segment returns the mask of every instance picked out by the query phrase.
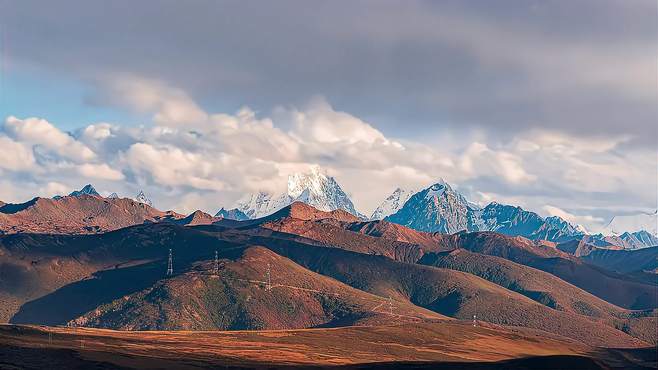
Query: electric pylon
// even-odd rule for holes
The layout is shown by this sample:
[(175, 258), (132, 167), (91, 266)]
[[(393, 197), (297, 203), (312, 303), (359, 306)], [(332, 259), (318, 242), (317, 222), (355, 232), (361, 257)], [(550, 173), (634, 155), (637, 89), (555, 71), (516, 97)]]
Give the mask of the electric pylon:
[(266, 274), (267, 281), (266, 290), (268, 290), (268, 291), (272, 289), (271, 278), (271, 267), (269, 263), (268, 262), (267, 269), (267, 276)]
[(173, 275), (173, 258), (172, 249), (169, 249), (168, 265), (167, 272), (167, 276), (169, 276)]
[(215, 251), (214, 264), (214, 273), (215, 275), (219, 275), (219, 264), (218, 253), (219, 252)]

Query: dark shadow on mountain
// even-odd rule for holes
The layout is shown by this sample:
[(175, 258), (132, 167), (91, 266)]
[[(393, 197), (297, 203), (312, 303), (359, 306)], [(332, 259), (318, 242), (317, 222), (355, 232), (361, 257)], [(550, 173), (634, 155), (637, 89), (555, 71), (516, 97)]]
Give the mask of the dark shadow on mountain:
[(9, 214), (13, 214), (21, 211), (28, 208), (36, 203), (39, 199), (40, 198), (36, 197), (29, 201), (24, 203), (14, 204), (10, 203), (6, 204), (1, 207), (0, 208), (0, 213)]
[(126, 295), (140, 291), (154, 284), (157, 280), (165, 278), (166, 268), (166, 261), (157, 261), (157, 262), (124, 268), (101, 271), (94, 274), (89, 278), (65, 286), (47, 295), (24, 304), (15, 315), (11, 318), (10, 323), (21, 324), (62, 325), (99, 306)]

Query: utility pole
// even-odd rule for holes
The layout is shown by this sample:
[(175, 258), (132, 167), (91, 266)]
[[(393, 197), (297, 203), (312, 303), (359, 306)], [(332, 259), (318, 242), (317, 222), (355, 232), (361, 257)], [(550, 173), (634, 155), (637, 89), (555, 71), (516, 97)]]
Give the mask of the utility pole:
[(166, 275), (169, 276), (173, 275), (173, 258), (172, 249), (169, 249), (168, 266)]
[(391, 297), (389, 295), (388, 299), (389, 307), (389, 314), (392, 315), (393, 315), (393, 309)]
[(268, 291), (272, 289), (271, 278), (271, 267), (269, 263), (267, 265), (267, 273), (266, 278), (267, 276), (267, 281), (266, 290), (268, 290)]
[(219, 252), (215, 251), (214, 264), (214, 275), (218, 276), (219, 274), (219, 264), (218, 253)]

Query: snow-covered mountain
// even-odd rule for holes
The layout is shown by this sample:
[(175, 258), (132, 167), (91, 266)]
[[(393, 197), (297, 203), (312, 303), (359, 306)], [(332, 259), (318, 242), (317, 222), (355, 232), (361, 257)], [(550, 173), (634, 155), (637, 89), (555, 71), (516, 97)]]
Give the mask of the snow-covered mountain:
[(380, 220), (384, 218), (397, 212), (407, 201), (412, 195), (416, 193), (416, 190), (412, 190), (397, 188), (394, 192), (383, 201), (372, 214), (370, 218), (372, 220)]
[(630, 215), (614, 216), (611, 220), (605, 227), (602, 232), (604, 235), (615, 236), (619, 236), (626, 232), (631, 233), (644, 230), (653, 235), (658, 237), (658, 211), (651, 213), (639, 213)]
[(215, 215), (215, 217), (221, 217), (221, 218), (233, 220), (240, 221), (248, 220), (250, 218), (238, 209), (234, 208), (235, 209), (226, 210), (225, 208), (221, 208)]
[(557, 241), (572, 239), (583, 234), (579, 227), (571, 224), (558, 217), (549, 217), (545, 219), (533, 212), (527, 211), (519, 207), (493, 202), (482, 208), (468, 201), (463, 195), (456, 191), (442, 179), (437, 183), (411, 196), (407, 202), (395, 213), (385, 218), (385, 220), (423, 231), (432, 232), (453, 233), (463, 231), (493, 231), (508, 235), (527, 237), (531, 239), (539, 239)]
[(117, 193), (115, 192), (112, 193), (106, 198), (111, 199), (118, 199), (119, 197)]
[(100, 195), (91, 184), (86, 184), (82, 189), (78, 191), (74, 191), (69, 194), (69, 196), (73, 196), (75, 197), (83, 195), (85, 195), (100, 196)]
[(341, 209), (360, 217), (365, 218), (355, 208), (351, 200), (334, 178), (326, 175), (317, 167), (312, 167), (310, 173), (294, 173), (289, 176), (286, 193), (275, 195), (262, 192), (246, 196), (237, 202), (236, 208), (252, 219), (267, 216), (296, 201), (301, 201), (323, 211), (329, 211)]
[(146, 196), (143, 190), (140, 190), (134, 200), (140, 203), (147, 204), (145, 205), (153, 206), (153, 204), (151, 200)]
[(450, 233), (473, 229), (471, 222), (472, 213), (478, 210), (475, 206), (468, 202), (463, 195), (453, 190), (451, 186), (443, 181), (441, 181), (412, 195), (397, 212), (385, 218), (385, 220), (403, 225), (420, 231)]

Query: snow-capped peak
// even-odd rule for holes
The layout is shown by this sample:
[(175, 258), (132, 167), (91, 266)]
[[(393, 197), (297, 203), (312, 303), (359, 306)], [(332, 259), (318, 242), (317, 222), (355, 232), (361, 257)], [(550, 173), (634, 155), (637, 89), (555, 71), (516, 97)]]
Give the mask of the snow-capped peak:
[(100, 195), (91, 184), (86, 184), (82, 189), (78, 191), (74, 191), (69, 194), (69, 196), (73, 196), (75, 197), (83, 195), (85, 195), (100, 196)]
[(390, 215), (395, 213), (404, 206), (406, 202), (412, 195), (416, 193), (416, 190), (411, 190), (398, 188), (382, 202), (373, 213), (370, 219), (373, 220), (381, 220)]
[(330, 211), (338, 209), (342, 209), (355, 215), (361, 216), (356, 210), (352, 202), (334, 178), (325, 174), (319, 167), (313, 166), (308, 173), (294, 173), (289, 175), (286, 192), (277, 196), (267, 193), (261, 192), (247, 196), (238, 201), (236, 207), (250, 218), (258, 218), (271, 214), (296, 201), (301, 201), (323, 211)]
[(112, 193), (106, 198), (111, 199), (118, 199), (119, 197), (117, 193), (115, 192)]
[(145, 194), (143, 190), (140, 190), (135, 199), (137, 202), (149, 205), (149, 206), (153, 206), (152, 202)]
[(324, 191), (323, 186), (334, 179), (321, 172), (320, 168), (316, 166), (312, 166), (309, 173), (294, 173), (288, 176), (288, 181), (287, 192), (289, 196), (296, 198), (302, 195), (305, 190), (309, 190), (310, 193), (316, 194), (320, 194)]
[(621, 235), (625, 232), (629, 232), (631, 233), (645, 230), (654, 236), (658, 236), (658, 211), (654, 211), (653, 213), (648, 213), (642, 212), (630, 215), (614, 216), (608, 224), (604, 228), (602, 232), (604, 235), (615, 236)]
[(432, 199), (435, 197), (440, 197), (446, 190), (447, 185), (441, 178), (441, 181), (434, 184), (427, 189), (427, 191), (425, 195), (425, 199)]

